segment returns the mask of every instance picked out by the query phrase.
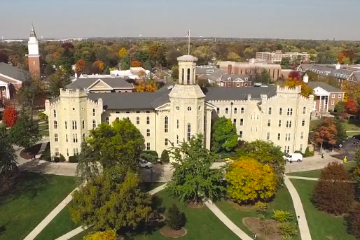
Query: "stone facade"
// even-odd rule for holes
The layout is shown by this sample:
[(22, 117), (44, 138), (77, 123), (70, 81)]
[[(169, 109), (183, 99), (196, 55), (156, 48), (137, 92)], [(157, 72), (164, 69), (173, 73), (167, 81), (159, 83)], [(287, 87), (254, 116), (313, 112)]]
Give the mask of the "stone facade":
[(49, 117), (49, 128), (51, 147), (51, 152), (53, 156), (61, 154), (66, 158), (79, 152), (81, 143), (91, 129), (95, 127), (101, 122), (111, 123), (116, 119), (128, 118), (143, 134), (145, 141), (145, 149), (157, 151), (160, 155), (163, 150), (170, 148), (171, 143), (176, 144), (187, 140), (193, 135), (199, 133), (204, 134), (206, 148), (210, 148), (212, 121), (219, 117), (224, 116), (230, 119), (236, 126), (240, 140), (251, 141), (258, 139), (271, 141), (280, 146), (284, 151), (291, 152), (298, 150), (304, 151), (307, 146), (311, 111), (314, 103), (314, 97), (305, 98), (300, 95), (300, 86), (294, 89), (284, 88), (256, 87), (240, 88), (216, 88), (202, 89), (195, 83), (195, 68), (197, 59), (189, 55), (179, 57), (179, 83), (167, 90), (150, 93), (108, 93), (94, 94), (81, 90), (61, 90), (59, 98), (51, 101), (47, 99), (45, 112)]

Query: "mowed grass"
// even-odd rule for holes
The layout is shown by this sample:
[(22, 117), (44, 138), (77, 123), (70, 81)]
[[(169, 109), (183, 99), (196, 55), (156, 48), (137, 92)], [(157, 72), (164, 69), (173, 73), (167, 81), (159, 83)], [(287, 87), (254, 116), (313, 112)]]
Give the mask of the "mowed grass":
[[(229, 201), (226, 200), (215, 203), (223, 213), (241, 229), (250, 236), (253, 236), (254, 233), (247, 228), (243, 223), (243, 219), (247, 217), (259, 217), (259, 215), (254, 207), (243, 207)], [(269, 203), (269, 207), (267, 211), (266, 218), (269, 219), (272, 217), (273, 210), (280, 210), (289, 211), (293, 216), (293, 222), (296, 223), (296, 216), (292, 201), (290, 194), (285, 186), (283, 186), (278, 190), (274, 199)], [(295, 240), (301, 240), (300, 236), (297, 236), (292, 239)]]
[(21, 172), (21, 177), (15, 189), (11, 192), (0, 196), (0, 227), (1, 229), (0, 240), (22, 240), (76, 187), (76, 182), (74, 177), (69, 177), (50, 175), (45, 175), (34, 173)]
[(47, 122), (43, 121), (39, 121), (38, 124), (39, 128), (39, 132), (40, 132), (42, 136), (49, 136), (49, 124)]
[[(287, 173), (287, 175), (292, 176), (308, 177), (311, 178), (319, 178), (321, 173), (322, 168), (317, 170), (314, 170), (302, 172), (299, 172)], [(349, 161), (351, 162), (344, 163), (344, 167), (350, 174), (350, 172), (356, 164), (354, 161)]]
[[(75, 224), (71, 219), (69, 210), (68, 206), (63, 209), (43, 230), (35, 239), (36, 240), (56, 239), (80, 226), (80, 224)], [(144, 183), (140, 186), (142, 187), (144, 191), (149, 191), (155, 188), (164, 184), (165, 183)], [(87, 234), (90, 230), (84, 230)], [(81, 239), (83, 237), (80, 232)], [(74, 236), (74, 238), (76, 237), (78, 236)]]
[(323, 212), (319, 210), (312, 204), (311, 199), (315, 186), (317, 182), (315, 181), (302, 180), (294, 179), (290, 179), (297, 191), (301, 199), (304, 209), (310, 231), (313, 240), (355, 240), (355, 237), (347, 233), (344, 218), (330, 215)]

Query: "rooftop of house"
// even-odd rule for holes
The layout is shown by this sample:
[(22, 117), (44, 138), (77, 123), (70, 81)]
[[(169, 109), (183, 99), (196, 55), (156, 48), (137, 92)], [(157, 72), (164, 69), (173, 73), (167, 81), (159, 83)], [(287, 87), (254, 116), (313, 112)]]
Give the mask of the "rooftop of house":
[(17, 80), (22, 82), (30, 80), (30, 76), (29, 72), (26, 71), (18, 68), (6, 63), (1, 62), (0, 65), (0, 74)]
[(225, 74), (221, 76), (221, 81), (234, 81), (239, 80), (248, 81), (249, 79), (249, 75), (243, 74)]
[(199, 75), (209, 75), (211, 74), (217, 70), (219, 69), (215, 66), (207, 65), (203, 65), (205, 66), (196, 66), (196, 74)]
[[(170, 102), (169, 95), (171, 89), (170, 87), (164, 88), (154, 92), (144, 92), (122, 93), (88, 93), (89, 98), (95, 101), (101, 98), (106, 109), (114, 109), (112, 110), (121, 109), (154, 109), (166, 103)], [(260, 95), (266, 95), (269, 97), (276, 96), (276, 87), (269, 87), (265, 88), (261, 87), (233, 88), (226, 88), (211, 87), (207, 88), (201, 88), (206, 96), (206, 101), (227, 100), (229, 101), (234, 100), (246, 100), (250, 94), (251, 99), (259, 100), (261, 99)]]
[(106, 77), (98, 76), (95, 78), (96, 77), (86, 78), (80, 78), (74, 79), (72, 83), (67, 86), (67, 89), (87, 89), (96, 83), (101, 81), (103, 82), (111, 88), (116, 89), (133, 89), (134, 87), (132, 83), (128, 82), (126, 78), (116, 77)]
[[(338, 69), (337, 70), (336, 65), (318, 64), (301, 64), (299, 67), (300, 70), (301, 68), (304, 72), (305, 71), (309, 70), (317, 73), (322, 75), (331, 76), (337, 78), (343, 79), (347, 79), (354, 71), (342, 68)], [(360, 81), (360, 79), (357, 80)]]
[(323, 89), (328, 92), (336, 93), (343, 92), (342, 90), (334, 87), (330, 85), (323, 82), (308, 82), (308, 85), (313, 89), (317, 88), (318, 87), (319, 87)]

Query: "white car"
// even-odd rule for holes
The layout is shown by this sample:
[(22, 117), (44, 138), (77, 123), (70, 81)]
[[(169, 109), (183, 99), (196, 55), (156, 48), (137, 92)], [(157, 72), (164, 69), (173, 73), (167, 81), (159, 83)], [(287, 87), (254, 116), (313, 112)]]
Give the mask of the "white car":
[(140, 167), (148, 169), (152, 168), (153, 164), (152, 166), (152, 163), (147, 161), (143, 159), (140, 159), (139, 162)]
[(294, 162), (301, 162), (303, 161), (303, 157), (301, 153), (289, 153), (285, 155), (284, 158), (286, 160), (291, 163)]

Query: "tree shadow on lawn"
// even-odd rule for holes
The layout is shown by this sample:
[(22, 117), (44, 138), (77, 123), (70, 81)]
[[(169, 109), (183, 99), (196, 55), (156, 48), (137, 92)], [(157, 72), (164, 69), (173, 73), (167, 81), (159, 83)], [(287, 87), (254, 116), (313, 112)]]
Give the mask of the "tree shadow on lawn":
[(6, 204), (6, 203), (19, 198), (27, 198), (30, 200), (34, 199), (37, 195), (37, 194), (47, 187), (48, 181), (47, 177), (45, 175), (34, 173), (23, 171), (19, 171), (14, 179), (12, 184), (10, 188), (6, 191), (1, 193), (0, 198), (0, 205)]

